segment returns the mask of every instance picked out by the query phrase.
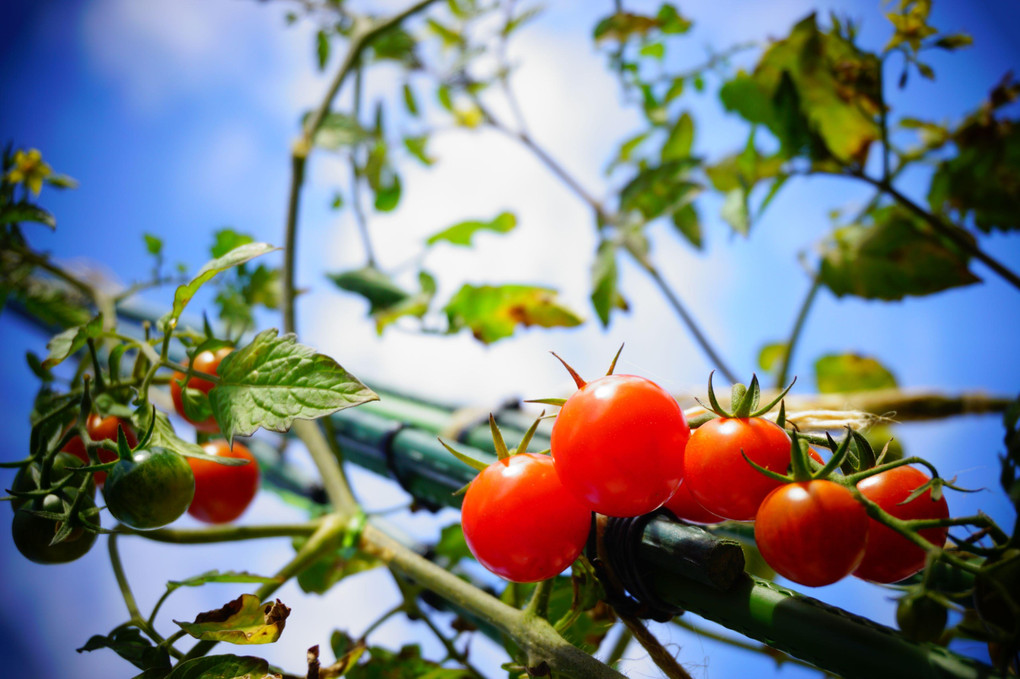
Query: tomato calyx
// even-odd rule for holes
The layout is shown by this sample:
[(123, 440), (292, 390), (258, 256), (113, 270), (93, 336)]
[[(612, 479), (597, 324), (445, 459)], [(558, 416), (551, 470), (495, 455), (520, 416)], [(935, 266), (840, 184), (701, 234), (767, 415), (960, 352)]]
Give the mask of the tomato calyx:
[[(551, 351), (550, 353), (558, 360), (568, 372), (574, 381), (578, 390), (582, 389), (588, 384), (573, 367), (557, 354)], [(524, 402), (536, 403), (561, 407), (569, 400), (565, 398), (540, 398), (538, 399), (529, 399)], [(622, 352), (624, 346), (622, 343), (613, 358), (607, 371), (605, 376), (613, 375), (619, 358)]]
[[(745, 419), (762, 416), (780, 404), (796, 382), (796, 376), (772, 401), (761, 407), (761, 389), (756, 374), (752, 374), (752, 378), (748, 386), (738, 383), (732, 385), (730, 408), (726, 409), (720, 403), (716, 395), (713, 384), (714, 369), (709, 375), (708, 386), (708, 406), (698, 398), (694, 399), (707, 410), (721, 417), (728, 418)], [(781, 409), (779, 426), (785, 426), (785, 409)]]
[(807, 440), (795, 430), (791, 434), (791, 455), (790, 459), (791, 473), (784, 474), (765, 468), (754, 461), (741, 449), (741, 455), (747, 463), (760, 473), (772, 479), (785, 483), (806, 482), (814, 480), (829, 480), (845, 486), (851, 485), (845, 478), (833, 476), (848, 455), (851, 438), (848, 426), (848, 434), (839, 444), (826, 432), (826, 437), (829, 447), (833, 452), (831, 458), (816, 470), (812, 464), (813, 452), (810, 448)]

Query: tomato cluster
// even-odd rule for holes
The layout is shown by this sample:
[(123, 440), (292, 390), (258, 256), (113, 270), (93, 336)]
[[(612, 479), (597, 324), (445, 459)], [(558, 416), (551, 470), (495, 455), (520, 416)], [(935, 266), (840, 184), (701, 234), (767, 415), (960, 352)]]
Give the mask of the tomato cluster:
[[(20, 469), (13, 483), (14, 543), (27, 558), (40, 563), (64, 563), (78, 558), (87, 552), (96, 540), (99, 510), (95, 503), (96, 487), (102, 488), (105, 504), (113, 517), (129, 527), (145, 530), (165, 526), (187, 512), (200, 521), (219, 524), (236, 520), (251, 503), (259, 487), (259, 468), (251, 452), (237, 441), (230, 447), (224, 439), (208, 441), (201, 446), (210, 457), (243, 459), (247, 464), (221, 464), (209, 459), (184, 456), (145, 440), (140, 446), (136, 432), (129, 421), (112, 415), (91, 414), (84, 424), (89, 439), (96, 442), (118, 441), (120, 452), (103, 445), (92, 460), (81, 437), (64, 431), (66, 443), (52, 458), (28, 463)], [(200, 399), (214, 387), (213, 382), (176, 372), (169, 386), (176, 410), (199, 431), (209, 434), (220, 431), (214, 418), (190, 418), (185, 407), (185, 389), (198, 389)], [(197, 372), (216, 375), (220, 362), (233, 348), (224, 347), (211, 351), (199, 351), (192, 364)], [(74, 472), (74, 468), (94, 464), (112, 465), (105, 469)]]

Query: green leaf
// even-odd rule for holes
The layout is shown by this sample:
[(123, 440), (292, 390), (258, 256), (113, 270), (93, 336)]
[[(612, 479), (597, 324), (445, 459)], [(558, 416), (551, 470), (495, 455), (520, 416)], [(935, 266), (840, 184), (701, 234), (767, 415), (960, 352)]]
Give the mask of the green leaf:
[(685, 34), (690, 30), (693, 25), (691, 21), (680, 15), (675, 6), (670, 3), (663, 3), (657, 13), (656, 18), (659, 28), (664, 34), (671, 35)]
[(928, 225), (904, 210), (896, 207), (887, 207), (873, 211), (870, 224), (857, 224), (837, 229), (823, 246), (820, 274), (822, 282), (839, 297), (848, 294), (869, 299), (898, 300), (907, 295), (926, 295), (954, 287), (972, 284), (980, 280), (969, 271), (967, 257), (952, 244), (931, 231)]
[(239, 232), (229, 228), (225, 228), (216, 231), (214, 234), (214, 242), (210, 249), (210, 256), (215, 259), (222, 257), (234, 249), (243, 245), (249, 244), (254, 242), (254, 238), (247, 234)]
[(433, 550), (437, 558), (441, 563), (444, 569), (448, 570), (453, 568), (463, 559), (472, 559), (472, 554), (465, 540), (461, 524), (455, 523), (444, 527), (441, 531), (440, 537)]
[(223, 572), (212, 570), (205, 573), (179, 581), (169, 581), (166, 585), (169, 592), (181, 587), (195, 587), (204, 585), (208, 583), (257, 583), (261, 584), (272, 583), (283, 583), (282, 579), (278, 577), (270, 577), (260, 576), (244, 572), (229, 571)]
[(405, 107), (409, 114), (416, 117), (419, 116), (419, 109), (416, 96), (412, 88), (409, 83), (404, 83), (402, 90)]
[(138, 668), (144, 670), (152, 669), (169, 671), (171, 666), (167, 649), (154, 646), (150, 640), (142, 636), (140, 630), (134, 627), (127, 627), (116, 630), (109, 636), (97, 635), (92, 636), (81, 648), (76, 649), (78, 653), (89, 652), (107, 647)]
[(404, 137), (403, 142), (408, 151), (425, 166), (430, 166), (435, 163), (435, 158), (429, 155), (426, 148), (429, 138), (427, 135), (421, 135), (419, 136), (412, 136)]
[(973, 42), (972, 36), (962, 33), (943, 36), (934, 42), (934, 46), (947, 50), (952, 51), (965, 47), (972, 46)]
[(78, 188), (79, 184), (77, 180), (67, 175), (61, 174), (54, 174), (45, 178), (46, 183), (58, 189), (74, 189)]
[(367, 266), (363, 268), (327, 275), (339, 288), (361, 295), (370, 303), (370, 313), (374, 313), (394, 306), (404, 301), (410, 297), (409, 293), (395, 283), (392, 278), (373, 266)]
[(639, 51), (640, 56), (650, 57), (661, 60), (665, 57), (665, 45), (661, 42), (653, 42), (642, 46)]
[(0, 207), (0, 225), (4, 225), (25, 222), (34, 222), (43, 224), (55, 230), (56, 225), (56, 221), (54, 216), (43, 208), (25, 201), (7, 204)]
[(376, 60), (384, 60), (397, 61), (409, 69), (419, 66), (420, 62), (415, 52), (416, 44), (414, 37), (400, 26), (395, 26), (374, 37), (371, 43), (372, 54)]
[(375, 195), (374, 206), (377, 211), (384, 212), (391, 211), (396, 208), (400, 201), (402, 190), (401, 181), (399, 175), (392, 171), (384, 173), (382, 179), (375, 190)]
[(245, 459), (208, 455), (200, 445), (181, 439), (177, 436), (166, 414), (147, 405), (142, 405), (132, 414), (132, 421), (137, 431), (142, 432), (148, 431), (153, 412), (156, 420), (152, 424), (152, 434), (149, 442), (150, 446), (163, 447), (183, 456), (217, 463), (229, 466), (236, 466), (247, 463)]
[(876, 359), (852, 353), (824, 355), (815, 362), (817, 386), (820, 393), (837, 393), (892, 388), (897, 387), (897, 382), (893, 374)]
[(449, 28), (432, 18), (428, 18), (426, 22), (429, 29), (440, 38), (444, 48), (454, 47), (463, 44), (464, 40), (463, 36), (455, 30)]
[(617, 256), (618, 246), (615, 242), (608, 240), (603, 240), (599, 245), (591, 270), (592, 282), (591, 302), (604, 328), (608, 326), (612, 309), (627, 311), (630, 307), (618, 289), (618, 279)]
[(316, 37), (316, 54), (318, 67), (320, 71), (324, 69), (329, 57), (330, 49), (329, 37), (324, 30), (318, 30)]
[(420, 291), (397, 303), (372, 313), (376, 323), (377, 332), (381, 334), (386, 326), (405, 316), (422, 317), (426, 314), (436, 293), (436, 281), (428, 272), (420, 271), (419, 276)]
[(703, 245), (701, 225), (697, 211), (693, 202), (684, 205), (673, 212), (672, 217), (673, 224), (680, 234), (697, 249), (701, 249)]
[(259, 242), (254, 242), (242, 245), (231, 250), (227, 253), (206, 263), (189, 283), (179, 286), (175, 293), (173, 307), (168, 320), (176, 321), (199, 288), (218, 274), (233, 267), (246, 262), (254, 258), (278, 249), (268, 244)]
[(445, 668), (438, 663), (422, 658), (420, 646), (415, 645), (406, 645), (397, 653), (383, 648), (373, 646), (368, 649), (369, 660), (351, 668), (345, 676), (349, 679), (470, 679), (476, 675), (465, 669)]
[(696, 159), (686, 159), (669, 161), (658, 166), (642, 170), (622, 189), (620, 196), (621, 210), (626, 211), (638, 210), (646, 220), (650, 220), (674, 210), (693, 199), (700, 189), (699, 185), (689, 179), (689, 171), (699, 163)]
[(144, 233), (143, 236), (147, 252), (153, 256), (157, 256), (161, 255), (163, 248), (163, 240), (156, 236), (148, 233)]
[(57, 365), (83, 348), (89, 339), (97, 339), (103, 332), (103, 322), (102, 315), (97, 315), (84, 325), (71, 328), (53, 337), (47, 344), (49, 354), (42, 364), (43, 368), (48, 369)]
[[(351, 548), (338, 548), (325, 554), (299, 573), (297, 579), (298, 584), (303, 592), (322, 595), (326, 593), (335, 585), (348, 576), (372, 569), (383, 564), (380, 560), (361, 551)], [(295, 550), (299, 549), (306, 542), (306, 538), (297, 538), (293, 540)]]
[(277, 338), (277, 329), (268, 329), (258, 334), (249, 345), (239, 348), (225, 357), (218, 368), (219, 383), (209, 392), (209, 400), (220, 429), (229, 440), (237, 435), (248, 436), (260, 427), (279, 432), (288, 430), (295, 419), (312, 419), (325, 416), (342, 409), (379, 399), (377, 395), (340, 366), (335, 360), (297, 342), (292, 333)]
[(444, 109), (451, 112), (453, 111), (453, 106), (449, 87), (445, 84), (441, 84), (437, 90), (437, 97), (439, 102)]
[(281, 679), (281, 675), (270, 670), (267, 660), (250, 656), (218, 655), (185, 660), (179, 663), (165, 679)]
[(263, 604), (255, 595), (244, 594), (217, 610), (200, 613), (193, 622), (173, 621), (191, 636), (201, 640), (222, 641), (242, 645), (272, 643), (278, 640), (284, 628), (290, 609), (279, 601)]
[(864, 163), (869, 148), (881, 135), (877, 118), (881, 107), (881, 96), (878, 90), (880, 62), (873, 54), (861, 52), (848, 40), (836, 33), (820, 33), (814, 13), (795, 26), (788, 37), (772, 44), (763, 55), (752, 74), (740, 73), (720, 89), (720, 98), (726, 108), (738, 113), (750, 122), (765, 124), (780, 142), (784, 155), (822, 159), (832, 156), (844, 163)]
[(684, 159), (690, 156), (693, 142), (694, 131), (693, 120), (688, 112), (684, 112), (677, 120), (661, 150), (661, 161), (665, 162)]
[(579, 325), (582, 321), (575, 313), (559, 303), (556, 291), (550, 288), (523, 285), (479, 286), (465, 284), (444, 308), (448, 318), (450, 334), (468, 328), (479, 342), (489, 343), (512, 336), (517, 326), (570, 327)]
[(778, 365), (785, 355), (787, 350), (788, 344), (784, 342), (778, 343), (771, 343), (762, 347), (758, 355), (758, 363), (760, 368), (766, 372), (771, 372), (778, 367)]
[[(337, 151), (341, 149), (358, 145), (372, 139), (372, 134), (363, 128), (354, 117), (343, 113), (332, 112), (326, 115), (321, 125), (314, 135), (313, 142), (316, 146), (328, 150)], [(308, 113), (303, 120), (307, 123)]]
[(961, 221), (972, 215), (975, 226), (983, 232), (1020, 230), (1020, 125), (1011, 120), (997, 120), (981, 111), (973, 116), (952, 135), (958, 155), (940, 163), (931, 184), (929, 202), (935, 212), (955, 212)]
[(726, 193), (720, 214), (724, 221), (740, 234), (745, 236), (749, 234), (750, 224), (750, 218), (748, 206), (748, 194), (743, 188), (736, 188)]
[(441, 241), (445, 241), (454, 245), (465, 246), (470, 246), (474, 235), (480, 231), (489, 231), (497, 233), (507, 233), (513, 230), (517, 224), (516, 216), (512, 213), (502, 212), (490, 221), (473, 220), (461, 222), (430, 236), (425, 243), (430, 246)]

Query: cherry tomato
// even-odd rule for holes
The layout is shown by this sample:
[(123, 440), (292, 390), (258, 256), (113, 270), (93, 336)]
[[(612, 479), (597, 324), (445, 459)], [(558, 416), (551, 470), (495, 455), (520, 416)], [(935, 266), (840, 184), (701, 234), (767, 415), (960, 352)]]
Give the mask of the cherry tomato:
[(558, 476), (552, 459), (547, 455), (523, 453), (492, 463), (472, 481), (465, 495), (462, 507), (462, 527), (467, 544), (480, 563), (494, 573), (506, 579), (517, 582), (535, 582), (555, 576), (568, 567), (578, 557), (586, 542), (590, 526), (590, 510), (564, 488)]
[(202, 449), (210, 455), (248, 460), (248, 464), (236, 466), (227, 466), (210, 461), (193, 458), (187, 458), (195, 479), (194, 496), (187, 512), (199, 520), (209, 523), (227, 523), (239, 517), (250, 504), (259, 487), (259, 468), (251, 452), (242, 444), (235, 441), (231, 448), (223, 438), (205, 443)]
[[(190, 423), (199, 431), (206, 433), (215, 433), (220, 430), (212, 414), (204, 420), (196, 422), (186, 415), (184, 406), (182, 384), (189, 389), (196, 389), (206, 394), (215, 386), (213, 382), (195, 377), (185, 381), (185, 373), (175, 372), (170, 384), (171, 394), (177, 413)], [(222, 347), (214, 351), (209, 350), (201, 352), (194, 357), (194, 370), (212, 375), (217, 375), (218, 366), (224, 357), (233, 351), (233, 347)]]
[(708, 524), (723, 522), (724, 518), (707, 510), (698, 503), (691, 494), (688, 483), (684, 481), (680, 485), (676, 492), (665, 504), (665, 508), (669, 510), (678, 518), (691, 523)]
[(847, 488), (827, 480), (812, 481), (784, 484), (770, 493), (761, 504), (755, 520), (755, 537), (757, 545), (767, 563), (779, 574), (797, 583), (813, 587), (831, 584), (850, 574), (863, 558), (868, 531), (868, 517), (864, 508)]
[[(83, 528), (75, 528), (66, 539), (54, 545), (49, 544), (60, 528), (61, 522), (34, 514), (29, 510), (61, 513), (66, 511), (75, 491), (65, 489), (59, 493), (50, 494), (33, 500), (31, 504), (17, 509), (12, 524), (12, 535), (15, 545), (21, 554), (33, 562), (43, 564), (59, 564), (76, 560), (89, 551), (96, 540), (97, 534)], [(94, 502), (88, 495), (80, 499), (79, 512), (87, 515), (96, 513)]]
[(140, 449), (133, 452), (132, 460), (122, 460), (112, 468), (104, 491), (107, 507), (116, 519), (133, 528), (140, 529), (158, 528), (174, 521), (186, 511), (193, 498), (195, 483), (191, 469), (184, 457), (164, 448), (154, 446), (149, 449)]
[[(38, 490), (40, 486), (42, 470), (40, 463), (32, 462), (20, 469), (14, 479), (11, 486), (11, 491), (28, 492)], [(57, 484), (72, 473), (71, 468), (80, 467), (85, 464), (77, 456), (64, 452), (60, 452), (54, 457), (49, 477), (50, 487)], [(13, 511), (29, 503), (30, 498), (15, 497), (10, 502)], [(93, 475), (87, 485), (86, 492), (90, 498), (95, 498), (95, 480)], [(81, 480), (80, 476), (71, 481), (65, 488), (76, 490)]]
[[(116, 442), (118, 436), (117, 431), (120, 427), (124, 432), (126, 441), (132, 448), (137, 445), (137, 438), (133, 429), (127, 421), (114, 416), (103, 417), (97, 414), (91, 414), (86, 423), (86, 428), (91, 439), (95, 441), (108, 440)], [(63, 452), (71, 453), (80, 459), (86, 465), (91, 464), (83, 442), (80, 437), (74, 437), (62, 448)], [(101, 463), (111, 462), (117, 459), (117, 452), (105, 449), (99, 449), (99, 459)], [(108, 473), (100, 471), (93, 474), (97, 487), (102, 487)]]
[(675, 492), (683, 476), (684, 450), (690, 436), (690, 430), (679, 404), (667, 391), (648, 379), (629, 375), (608, 375), (589, 382), (570, 397), (560, 410), (551, 432), (551, 449), (557, 472), (565, 487), (594, 511), (611, 516), (624, 517), (642, 515), (663, 505)]
[(783, 484), (760, 473), (744, 460), (741, 452), (760, 466), (782, 474), (787, 472), (791, 458), (791, 441), (785, 430), (773, 422), (760, 418), (719, 418), (708, 421), (693, 431), (686, 449), (684, 467), (685, 483), (694, 499), (707, 510), (724, 518), (744, 521), (754, 519), (761, 502), (772, 491)]
[[(856, 486), (860, 492), (890, 514), (901, 519), (945, 519), (950, 515), (944, 495), (937, 502), (931, 499), (930, 489), (907, 504), (901, 504), (912, 492), (931, 479), (928, 475), (914, 467), (900, 466), (861, 480)], [(857, 577), (877, 583), (891, 583), (900, 581), (918, 572), (925, 566), (925, 551), (890, 528), (870, 518), (870, 526), (868, 540), (864, 559), (854, 573)], [(940, 546), (944, 544), (948, 533), (948, 527), (921, 530), (920, 534), (934, 544)]]

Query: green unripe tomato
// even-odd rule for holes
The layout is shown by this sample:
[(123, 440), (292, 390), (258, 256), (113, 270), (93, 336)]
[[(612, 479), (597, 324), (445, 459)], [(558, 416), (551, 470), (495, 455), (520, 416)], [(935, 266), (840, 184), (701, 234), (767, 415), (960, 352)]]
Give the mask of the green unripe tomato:
[[(74, 561), (88, 552), (96, 540), (97, 534), (83, 528), (76, 528), (67, 539), (54, 545), (49, 544), (61, 526), (61, 522), (33, 514), (32, 510), (58, 513), (65, 511), (66, 505), (74, 495), (74, 490), (64, 494), (50, 494), (34, 500), (16, 511), (12, 522), (12, 534), (15, 545), (21, 554), (33, 562), (41, 564), (58, 564)], [(95, 503), (87, 494), (79, 503), (79, 513), (95, 513)]]
[[(19, 470), (12, 483), (11, 490), (17, 492), (29, 492), (39, 489), (42, 467), (40, 463), (34, 462), (23, 467)], [(58, 452), (53, 461), (49, 478), (50, 486), (56, 485), (73, 472), (69, 468), (83, 466), (83, 462), (74, 455), (64, 452)], [(29, 498), (14, 498), (10, 504), (15, 511), (29, 502)], [(95, 484), (91, 476), (86, 492), (90, 498), (95, 498)], [(81, 480), (81, 476), (77, 475), (65, 488), (77, 488)]]
[(180, 517), (188, 508), (193, 498), (195, 485), (192, 471), (184, 457), (167, 449), (155, 446), (148, 449), (135, 450), (130, 460), (122, 460), (109, 471), (104, 488), (107, 507), (116, 519), (128, 526), (137, 529), (151, 529), (165, 526)]
[(947, 621), (947, 609), (937, 601), (924, 593), (913, 592), (906, 595), (899, 600), (896, 612), (896, 618), (898, 626), (905, 637), (911, 641), (920, 642), (934, 642), (940, 638), (945, 628)]

